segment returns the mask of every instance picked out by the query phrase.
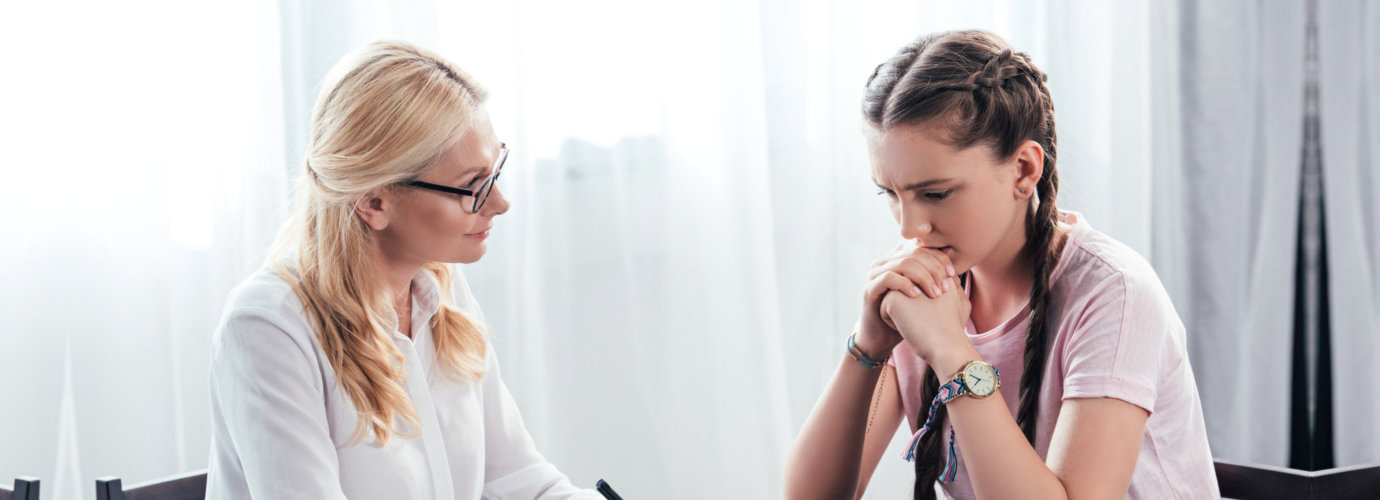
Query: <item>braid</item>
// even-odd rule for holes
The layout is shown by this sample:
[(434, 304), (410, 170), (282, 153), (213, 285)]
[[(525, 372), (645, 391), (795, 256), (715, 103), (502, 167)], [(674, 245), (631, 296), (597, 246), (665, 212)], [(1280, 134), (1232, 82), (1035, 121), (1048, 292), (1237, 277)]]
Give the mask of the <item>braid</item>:
[[(931, 430), (921, 437), (914, 460), (916, 479), (913, 496), (914, 500), (936, 500), (936, 493), (933, 486), (938, 479), (943, 469), (942, 462), (946, 459), (943, 448), (943, 437), (946, 433), (939, 431), (946, 425), (947, 415), (947, 406), (940, 404), (936, 410), (935, 419), (931, 425)], [(930, 367), (925, 370), (921, 394), (921, 408), (918, 422), (925, 422), (929, 415), (930, 402), (938, 395), (940, 384), (934, 368)]]
[(975, 72), (966, 83), (986, 88), (1000, 88), (1005, 84), (1006, 80), (1019, 74), (1018, 69), (1010, 63), (1015, 56), (1014, 51), (1010, 48), (1005, 48), (1001, 52), (987, 60), (980, 72)]
[(1049, 301), (1049, 278), (1058, 258), (1057, 250), (1053, 243), (1058, 215), (1053, 202), (1057, 191), (1057, 175), (1051, 170), (1046, 170), (1037, 187), (1037, 192), (1040, 196), (1039, 204), (1027, 228), (1028, 235), (1027, 251), (1034, 259), (1034, 280), (1031, 291), (1029, 321), (1026, 334), (1024, 353), (1024, 366), (1019, 391), (1019, 404), (1016, 421), (1033, 447), (1036, 442), (1036, 423), (1039, 410), (1039, 394), (1043, 379), (1048, 351), (1048, 333), (1047, 317)]

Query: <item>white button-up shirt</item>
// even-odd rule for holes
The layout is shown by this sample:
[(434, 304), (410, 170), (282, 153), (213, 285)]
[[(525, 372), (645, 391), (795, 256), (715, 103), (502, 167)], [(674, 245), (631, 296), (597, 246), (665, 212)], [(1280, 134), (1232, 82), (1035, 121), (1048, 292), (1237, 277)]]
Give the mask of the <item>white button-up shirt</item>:
[[(486, 350), (487, 375), (480, 381), (458, 382), (436, 365), (430, 321), (439, 307), (441, 290), (431, 273), (422, 270), (413, 280), (413, 339), (396, 332), (392, 340), (404, 357), (406, 389), (420, 417), (421, 427), (413, 438), (395, 434), (385, 447), (378, 447), (371, 432), (363, 442), (347, 447), (358, 422), (355, 406), (340, 388), (300, 301), (288, 283), (266, 266), (237, 287), (231, 294), (212, 343), (210, 383), (213, 421), (207, 499), (532, 499), (603, 499), (597, 492), (574, 488), (568, 479), (538, 453), (503, 382), (492, 347)], [(457, 271), (454, 304), (479, 322), (478, 309), (461, 275)]]

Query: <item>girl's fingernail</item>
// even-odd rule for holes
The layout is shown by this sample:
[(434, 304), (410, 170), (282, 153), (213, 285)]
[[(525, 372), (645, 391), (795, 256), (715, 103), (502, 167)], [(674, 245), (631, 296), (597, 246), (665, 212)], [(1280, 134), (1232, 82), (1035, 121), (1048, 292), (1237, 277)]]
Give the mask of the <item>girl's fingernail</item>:
[(913, 297), (917, 297), (922, 294), (922, 293), (921, 289), (917, 286), (913, 286), (911, 290), (911, 296)]
[(942, 295), (943, 291), (941, 289), (938, 285), (933, 285), (932, 288), (933, 291), (935, 296), (937, 296)]
[(943, 283), (943, 288), (944, 292), (948, 292), (950, 290), (951, 286), (951, 285), (949, 280), (945, 280)]
[(956, 276), (956, 272), (952, 265), (945, 266), (947, 271), (949, 275), (949, 276), (954, 277)]

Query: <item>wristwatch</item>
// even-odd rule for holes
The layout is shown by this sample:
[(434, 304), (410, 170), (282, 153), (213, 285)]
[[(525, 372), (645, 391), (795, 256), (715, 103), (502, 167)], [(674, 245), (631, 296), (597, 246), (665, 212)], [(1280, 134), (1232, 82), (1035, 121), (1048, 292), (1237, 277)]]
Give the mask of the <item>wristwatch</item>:
[(948, 391), (952, 395), (945, 399), (944, 403), (965, 395), (980, 399), (989, 397), (1000, 387), (1001, 377), (995, 366), (982, 361), (971, 361), (948, 381), (947, 386), (954, 385), (956, 390)]
[[(919, 452), (919, 443), (923, 435), (930, 430), (939, 406), (965, 395), (980, 399), (990, 397), (1000, 385), (1000, 375), (995, 366), (981, 361), (971, 361), (956, 374), (940, 387), (930, 407), (926, 420), (913, 436), (903, 458), (911, 462)], [(945, 484), (952, 483), (956, 475), (956, 459), (954, 431), (952, 425), (949, 425), (949, 435), (948, 457), (945, 468), (938, 479)]]

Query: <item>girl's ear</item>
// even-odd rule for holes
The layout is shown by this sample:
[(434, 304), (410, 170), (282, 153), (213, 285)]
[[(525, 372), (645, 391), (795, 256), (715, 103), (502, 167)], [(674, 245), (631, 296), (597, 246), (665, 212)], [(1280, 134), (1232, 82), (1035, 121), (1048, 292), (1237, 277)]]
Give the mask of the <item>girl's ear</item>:
[(388, 226), (391, 201), (378, 189), (372, 190), (355, 202), (354, 211), (371, 229), (379, 232)]
[(1043, 148), (1036, 142), (1032, 140), (1027, 140), (1018, 147), (1015, 153), (1016, 169), (1017, 176), (1014, 188), (1014, 196), (1019, 199), (1027, 199), (1035, 194), (1036, 188), (1043, 173), (1043, 159), (1044, 155)]

